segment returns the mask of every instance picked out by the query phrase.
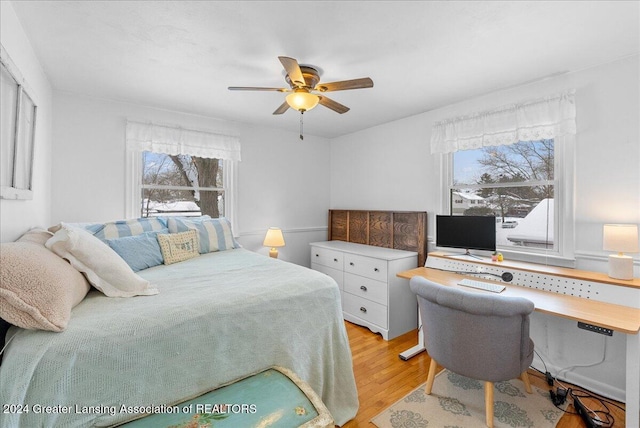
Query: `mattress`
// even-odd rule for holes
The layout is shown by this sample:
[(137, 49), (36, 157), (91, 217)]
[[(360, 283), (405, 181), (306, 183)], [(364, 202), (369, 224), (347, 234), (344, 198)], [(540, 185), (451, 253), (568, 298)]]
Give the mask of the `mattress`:
[(16, 335), (7, 347), (0, 370), (0, 402), (9, 406), (0, 415), (0, 427), (64, 427), (109, 426), (140, 416), (128, 409), (159, 409), (195, 397), (237, 379), (275, 365), (292, 370), (320, 396), (339, 426), (356, 416), (358, 403), (350, 350), (341, 311), (339, 288), (332, 278), (310, 269), (240, 249), (207, 254), (176, 264), (151, 268), (138, 273), (158, 287), (159, 295), (128, 298), (109, 298), (94, 290), (73, 311), (67, 330), (61, 333), (11, 328), (7, 336)]

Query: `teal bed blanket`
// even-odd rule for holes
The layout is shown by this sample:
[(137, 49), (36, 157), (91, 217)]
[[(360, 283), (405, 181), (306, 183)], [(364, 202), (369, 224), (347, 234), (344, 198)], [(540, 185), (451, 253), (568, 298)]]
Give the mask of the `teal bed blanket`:
[(339, 289), (333, 279), (316, 271), (240, 249), (206, 254), (177, 264), (151, 268), (138, 273), (158, 287), (159, 295), (128, 298), (109, 298), (94, 290), (73, 311), (67, 330), (59, 333), (11, 328), (7, 337), (16, 334), (7, 347), (0, 370), (0, 403), (15, 406), (0, 414), (0, 427), (69, 427), (108, 426), (136, 418), (136, 409), (162, 408), (197, 396), (237, 379), (272, 366), (281, 366), (292, 370), (320, 396), (339, 426), (355, 416), (358, 404), (350, 350), (342, 316)]

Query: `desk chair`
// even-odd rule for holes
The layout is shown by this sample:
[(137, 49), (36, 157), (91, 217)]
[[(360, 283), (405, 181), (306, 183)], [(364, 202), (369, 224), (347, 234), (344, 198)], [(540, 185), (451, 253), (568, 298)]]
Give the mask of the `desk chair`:
[(493, 383), (520, 377), (524, 383), (527, 392), (532, 393), (527, 371), (533, 359), (534, 344), (529, 335), (529, 315), (534, 309), (534, 303), (524, 298), (502, 296), (496, 293), (468, 291), (435, 283), (417, 275), (409, 281), (411, 289), (417, 295), (422, 322), (425, 347), (431, 359), (425, 391), (427, 395), (431, 394), (435, 374), (438, 364), (458, 374), (485, 382), (485, 401), (486, 423), (488, 427), (493, 427)]

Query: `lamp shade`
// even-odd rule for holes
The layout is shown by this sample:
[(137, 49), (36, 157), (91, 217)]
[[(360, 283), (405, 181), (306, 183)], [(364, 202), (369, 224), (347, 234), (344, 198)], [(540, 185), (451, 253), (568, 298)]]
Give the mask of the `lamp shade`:
[(296, 110), (303, 111), (308, 111), (314, 108), (319, 102), (319, 97), (306, 91), (298, 91), (290, 94), (286, 96), (286, 101), (288, 105), (292, 108)]
[(614, 251), (622, 253), (635, 253), (639, 251), (638, 238), (638, 226), (634, 224), (605, 224), (603, 228), (603, 249), (609, 251)]
[(267, 232), (264, 240), (263, 245), (269, 247), (280, 247), (285, 246), (285, 243), (281, 229), (275, 227), (271, 227)]

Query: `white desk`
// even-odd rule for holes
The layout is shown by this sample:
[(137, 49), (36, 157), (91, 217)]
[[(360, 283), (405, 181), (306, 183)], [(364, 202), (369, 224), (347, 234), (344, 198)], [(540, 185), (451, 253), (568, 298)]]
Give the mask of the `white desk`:
[[(456, 283), (465, 276), (441, 270), (443, 265), (454, 263), (455, 269), (448, 270), (463, 271), (483, 269), (487, 272), (497, 273), (507, 271), (514, 273), (514, 283), (501, 283), (507, 287), (501, 294), (505, 296), (515, 296), (527, 298), (534, 303), (536, 311), (568, 319), (608, 328), (614, 331), (626, 334), (626, 428), (638, 428), (640, 424), (640, 277), (629, 281), (616, 280), (608, 277), (604, 274), (516, 262), (498, 264), (488, 261), (457, 260), (453, 262), (441, 253), (430, 253), (427, 259), (427, 266), (398, 273), (399, 277), (409, 279), (417, 275), (422, 276), (440, 284), (463, 288)], [(626, 301), (635, 306), (632, 307), (580, 297), (577, 291), (571, 295), (551, 291), (561, 283), (566, 281), (577, 282), (583, 281), (589, 285), (606, 287), (619, 286), (619, 292)], [(548, 289), (538, 289), (516, 284), (520, 273), (524, 276), (536, 275), (543, 279), (550, 277)], [(408, 359), (424, 350), (423, 336), (419, 333), (419, 344), (402, 353), (401, 358)], [(492, 281), (482, 277), (483, 281)]]

